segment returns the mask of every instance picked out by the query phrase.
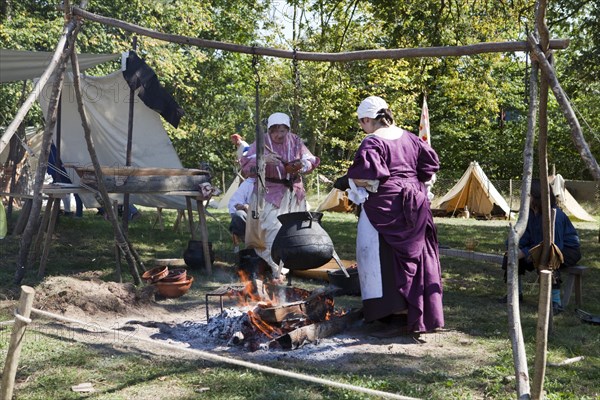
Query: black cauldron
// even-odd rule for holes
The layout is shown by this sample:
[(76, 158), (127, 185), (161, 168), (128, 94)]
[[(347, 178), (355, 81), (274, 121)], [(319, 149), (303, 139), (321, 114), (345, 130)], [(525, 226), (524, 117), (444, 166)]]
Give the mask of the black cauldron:
[[(185, 250), (183, 256), (184, 261), (186, 265), (193, 269), (206, 269), (204, 255), (203, 241), (197, 240), (188, 240), (188, 246)], [(215, 257), (214, 251), (212, 249), (212, 242), (208, 242), (209, 256), (211, 264), (214, 263)]]
[(322, 213), (303, 211), (279, 215), (278, 218), (282, 225), (275, 238), (271, 250), (271, 255), (273, 260), (277, 263), (283, 260), (284, 267), (293, 270), (303, 270), (317, 268), (325, 264), (332, 259), (334, 250), (333, 244), (331, 239), (321, 225)]

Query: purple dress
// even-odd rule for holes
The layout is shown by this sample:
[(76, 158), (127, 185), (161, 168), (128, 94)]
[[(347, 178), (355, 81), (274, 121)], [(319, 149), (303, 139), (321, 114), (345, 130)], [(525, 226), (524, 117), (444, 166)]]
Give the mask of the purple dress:
[[(378, 192), (371, 193), (363, 205), (364, 212), (381, 239), (380, 253), (381, 275), (383, 280), (391, 276), (395, 287), (395, 291), (383, 282), (383, 297), (363, 301), (366, 320), (378, 319), (397, 311), (394, 298), (400, 294), (408, 304), (408, 325), (413, 331), (424, 332), (443, 327), (442, 287), (437, 236), (425, 185), (439, 169), (438, 155), (430, 146), (408, 131), (404, 131), (398, 139), (387, 139), (374, 135), (367, 136), (362, 142), (348, 171), (348, 178), (379, 180)], [(370, 266), (358, 264), (359, 270)]]

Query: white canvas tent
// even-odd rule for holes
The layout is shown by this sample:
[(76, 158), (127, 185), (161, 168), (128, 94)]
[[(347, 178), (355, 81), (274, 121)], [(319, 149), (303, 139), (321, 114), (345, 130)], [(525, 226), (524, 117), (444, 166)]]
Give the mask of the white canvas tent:
[[(27, 80), (40, 77), (53, 57), (53, 53), (49, 52), (44, 52), (4, 49), (0, 49), (0, 82), (6, 82)], [(118, 58), (119, 54), (78, 54), (79, 69), (82, 71), (108, 61), (114, 60)], [(67, 63), (67, 71), (71, 68), (70, 63)]]
[(565, 180), (559, 173), (555, 176), (550, 176), (549, 181), (552, 187), (554, 195), (556, 196), (558, 204), (561, 208), (570, 218), (582, 221), (595, 222), (595, 219), (584, 209), (581, 206), (565, 187)]
[(498, 212), (503, 213), (505, 217), (509, 217), (510, 209), (506, 201), (500, 194), (487, 177), (477, 162), (471, 162), (469, 166), (461, 178), (447, 194), (440, 199), (438, 208), (454, 213), (457, 210), (462, 210), (466, 205), (472, 215), (492, 215)]
[(316, 210), (318, 212), (326, 211), (339, 212), (352, 212), (354, 209), (353, 204), (349, 200), (346, 192), (333, 188), (329, 193), (325, 199), (320, 203)]
[[(98, 77), (81, 75), (84, 106), (91, 127), (94, 146), (102, 166), (126, 166), (127, 131), (129, 114), (128, 105), (130, 89), (120, 70), (106, 76)], [(183, 168), (181, 163), (163, 126), (163, 122), (159, 114), (148, 107), (136, 96), (134, 107), (132, 155), (132, 165), (140, 167), (175, 168)], [(64, 164), (73, 164), (84, 167), (91, 165), (74, 91), (72, 73), (66, 73), (61, 99), (61, 158)], [(41, 75), (52, 58), (53, 53), (0, 49), (0, 82), (34, 79)], [(182, 197), (142, 194), (131, 194), (130, 203), (155, 207), (185, 209), (185, 199)], [(81, 71), (108, 61), (118, 59), (118, 54), (80, 54), (78, 57)], [(47, 111), (52, 84), (50, 80), (38, 94), (38, 100), (45, 115)], [(92, 195), (81, 195), (82, 199), (87, 208), (99, 206)], [(74, 184), (79, 184), (79, 177), (70, 169), (69, 176)], [(121, 199), (123, 195), (110, 195), (115, 199)]]
[[(96, 77), (82, 75), (81, 80), (85, 112), (90, 124), (95, 148), (101, 165), (116, 167), (126, 165), (127, 131), (129, 114), (128, 105), (130, 89), (120, 70), (106, 76)], [(183, 168), (181, 163), (164, 128), (160, 115), (148, 107), (136, 96), (134, 110), (132, 153), (132, 165), (138, 167)], [(63, 163), (86, 167), (91, 165), (91, 160), (88, 152), (74, 90), (72, 73), (66, 73), (61, 99), (61, 158)], [(130, 194), (130, 203), (153, 207), (185, 209), (185, 199), (180, 196), (174, 196), (147, 194)], [(49, 82), (40, 93), (38, 99), (45, 114), (47, 110), (52, 82)], [(99, 206), (92, 195), (80, 195), (86, 207), (95, 207)], [(68, 175), (74, 184), (79, 184), (79, 176), (71, 170)], [(123, 195), (110, 194), (111, 198), (121, 200)]]
[(239, 187), (242, 181), (241, 177), (237, 174), (232, 183), (227, 190), (223, 195), (219, 201), (217, 208), (220, 209), (226, 209), (228, 206), (229, 201), (233, 195)]

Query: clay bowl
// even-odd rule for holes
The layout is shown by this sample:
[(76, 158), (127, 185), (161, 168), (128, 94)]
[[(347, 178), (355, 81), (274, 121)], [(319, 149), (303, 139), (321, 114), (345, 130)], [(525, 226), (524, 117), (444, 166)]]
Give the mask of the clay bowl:
[(159, 266), (144, 272), (142, 276), (142, 279), (150, 283), (154, 283), (165, 277), (169, 274), (169, 270), (167, 266)]
[(177, 298), (185, 294), (190, 288), (194, 279), (191, 275), (186, 280), (179, 282), (167, 282), (159, 281), (154, 283), (160, 295), (167, 298)]
[(170, 269), (167, 276), (166, 276), (159, 281), (161, 282), (181, 282), (187, 280), (187, 270), (183, 268), (178, 268), (174, 269)]

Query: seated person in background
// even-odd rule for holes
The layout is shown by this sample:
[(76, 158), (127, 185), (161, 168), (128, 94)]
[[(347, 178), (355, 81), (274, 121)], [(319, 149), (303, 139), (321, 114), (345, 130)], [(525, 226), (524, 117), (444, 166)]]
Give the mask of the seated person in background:
[[(49, 152), (47, 172), (52, 178), (52, 183), (62, 183), (71, 184), (72, 182), (65, 169), (62, 162), (58, 156), (58, 151), (54, 143), (51, 143), (50, 154)], [(63, 213), (66, 216), (70, 216), (74, 214), (71, 211), (71, 194), (66, 194), (62, 201), (64, 209)], [(83, 216), (83, 203), (79, 195), (75, 193), (74, 197), (76, 204), (76, 208), (75, 217), (80, 218)]]
[(239, 243), (245, 241), (246, 220), (250, 202), (254, 187), (255, 178), (248, 178), (243, 181), (234, 193), (228, 203), (228, 207), (231, 218), (229, 229), (231, 233), (234, 246), (234, 253), (239, 253)]
[[(550, 186), (550, 207), (556, 211), (556, 217), (554, 223), (554, 244), (560, 249), (564, 260), (559, 269), (553, 271), (552, 299), (553, 313), (558, 315), (563, 309), (560, 294), (560, 269), (576, 265), (581, 258), (580, 245), (578, 234), (575, 228), (565, 213), (557, 206), (555, 197)], [(526, 229), (519, 242), (518, 264), (519, 284), (519, 300), (523, 299), (521, 277), (527, 271), (531, 271), (535, 269), (530, 253), (531, 249), (543, 242), (541, 195), (541, 185), (539, 179), (534, 179), (531, 184), (530, 210)], [(505, 254), (502, 267), (505, 271), (504, 276), (506, 282), (507, 255)], [(500, 300), (505, 303), (507, 299), (507, 295)]]

